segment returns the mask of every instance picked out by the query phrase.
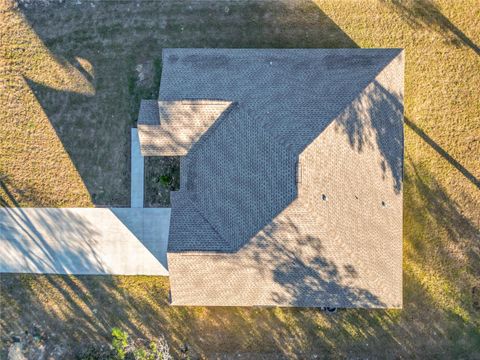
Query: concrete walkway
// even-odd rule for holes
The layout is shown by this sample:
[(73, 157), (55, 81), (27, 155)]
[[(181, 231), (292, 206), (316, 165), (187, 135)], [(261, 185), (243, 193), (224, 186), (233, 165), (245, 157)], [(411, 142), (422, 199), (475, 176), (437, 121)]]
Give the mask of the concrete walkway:
[(137, 128), (131, 130), (131, 208), (0, 208), (0, 272), (74, 274), (158, 275), (168, 276), (168, 272), (166, 255), (170, 220), (170, 209), (162, 208), (143, 208), (144, 196), (144, 159), (141, 155)]
[(170, 209), (154, 208), (149, 209), (119, 208), (72, 208), (68, 209), (40, 208), (0, 208), (0, 272), (74, 274), (168, 275), (166, 256), (170, 215)]
[(139, 138), (137, 129), (132, 127), (131, 132), (131, 208), (143, 208), (144, 204), (144, 159), (142, 155), (141, 155)]

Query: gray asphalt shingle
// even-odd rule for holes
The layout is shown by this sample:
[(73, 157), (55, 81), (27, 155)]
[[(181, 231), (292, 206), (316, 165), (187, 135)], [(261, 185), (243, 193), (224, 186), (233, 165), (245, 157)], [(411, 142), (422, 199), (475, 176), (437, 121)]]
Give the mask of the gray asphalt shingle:
[[(172, 300), (176, 305), (260, 305), (370, 307), (402, 307), (402, 199), (403, 133), (403, 51), (399, 49), (165, 49), (163, 53), (163, 69), (159, 101), (231, 102), (230, 106), (216, 113), (211, 125), (198, 130), (195, 137), (171, 146), (172, 151), (184, 156), (181, 162), (181, 189), (173, 194), (168, 253)], [(178, 120), (171, 120), (171, 141), (192, 130), (189, 121), (199, 109)]]

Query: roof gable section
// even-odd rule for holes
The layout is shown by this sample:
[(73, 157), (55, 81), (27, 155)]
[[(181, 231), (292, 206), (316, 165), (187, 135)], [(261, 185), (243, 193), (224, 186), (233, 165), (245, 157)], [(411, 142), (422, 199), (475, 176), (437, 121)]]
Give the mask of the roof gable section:
[(138, 123), (139, 134), (142, 147), (142, 155), (147, 156), (184, 156), (189, 150), (228, 108), (231, 104), (231, 101), (202, 99), (188, 99), (186, 100), (164, 101), (142, 100), (140, 108)]

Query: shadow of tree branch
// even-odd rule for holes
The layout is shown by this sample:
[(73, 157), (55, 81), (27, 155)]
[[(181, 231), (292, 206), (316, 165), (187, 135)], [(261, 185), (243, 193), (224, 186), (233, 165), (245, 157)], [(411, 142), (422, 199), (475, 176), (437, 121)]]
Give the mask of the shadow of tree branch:
[(431, 138), (421, 129), (409, 119), (405, 117), (405, 124), (412, 130), (422, 139), (429, 145), (440, 155), (459, 171), (474, 185), (480, 190), (480, 180), (474, 176), (471, 172), (462, 165), (455, 159), (446, 151)]
[(480, 48), (463, 32), (457, 27), (444, 15), (442, 13), (438, 6), (432, 0), (409, 0), (405, 1), (399, 0), (381, 0), (387, 4), (403, 18), (408, 24), (414, 28), (427, 28), (438, 33), (455, 46), (466, 46), (473, 50), (478, 55), (480, 55)]

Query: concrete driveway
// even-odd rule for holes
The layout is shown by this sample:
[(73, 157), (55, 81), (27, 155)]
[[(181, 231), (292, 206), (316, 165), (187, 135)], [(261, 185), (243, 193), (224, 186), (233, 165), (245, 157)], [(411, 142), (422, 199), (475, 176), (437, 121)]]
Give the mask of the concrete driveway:
[(133, 128), (131, 132), (131, 208), (0, 208), (0, 272), (27, 273), (82, 274), (151, 275), (168, 275), (166, 251), (168, 240), (170, 217), (170, 208), (143, 208), (144, 180), (144, 160), (140, 152), (137, 129)]
[(134, 275), (168, 275), (166, 255), (170, 217), (170, 209), (160, 208), (0, 208), (0, 272), (74, 274), (111, 274)]

